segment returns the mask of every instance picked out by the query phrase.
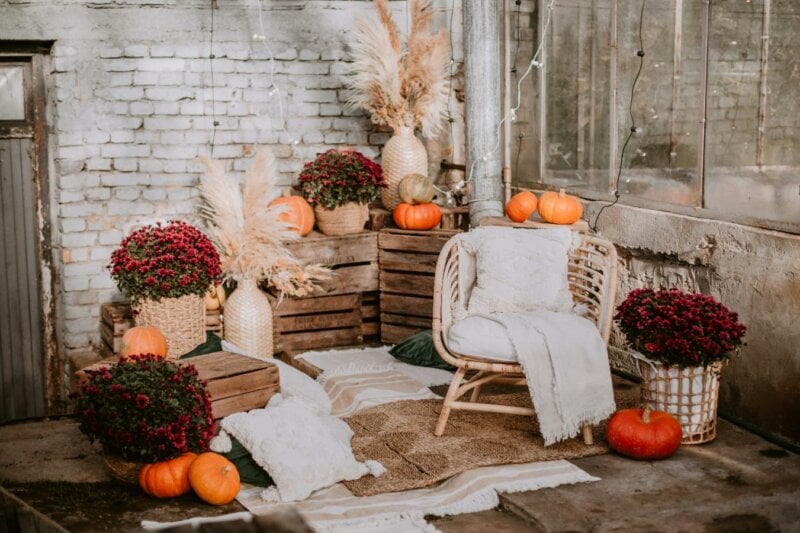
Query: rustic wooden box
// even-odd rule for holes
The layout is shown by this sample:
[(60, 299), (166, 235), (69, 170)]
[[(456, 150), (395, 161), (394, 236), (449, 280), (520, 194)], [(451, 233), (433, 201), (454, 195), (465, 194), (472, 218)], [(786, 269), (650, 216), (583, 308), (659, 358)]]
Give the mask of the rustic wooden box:
[(273, 312), (273, 336), (275, 352), (294, 353), (316, 349), (359, 344), (363, 343), (362, 318), (362, 297), (360, 293), (327, 295), (301, 298), (285, 298), (279, 302), (277, 298), (271, 297)]
[(305, 264), (321, 264), (329, 267), (334, 271), (331, 279), (322, 282), (319, 289), (314, 292), (313, 296), (333, 295), (377, 291), (379, 274), (377, 244), (377, 232), (366, 231), (356, 234), (337, 236), (326, 236), (314, 231), (305, 237), (286, 243), (289, 250)]
[[(207, 389), (211, 397), (214, 418), (219, 419), (233, 413), (264, 407), (270, 398), (280, 391), (279, 370), (276, 364), (227, 352), (216, 352), (210, 354), (174, 361), (180, 364), (191, 364), (196, 367), (200, 378), (207, 381)], [(86, 371), (98, 369), (116, 364), (116, 357), (95, 363), (76, 372), (76, 380), (79, 384), (86, 379)]]
[[(443, 229), (448, 230), (455, 229), (468, 230), (469, 226), (469, 207), (441, 207), (442, 219), (438, 226), (434, 229)], [(368, 227), (374, 231), (378, 231), (385, 228), (396, 227), (392, 217), (392, 212), (382, 207), (372, 207), (370, 210), (370, 215)]]
[[(100, 319), (100, 334), (103, 346), (99, 349), (103, 355), (110, 356), (119, 353), (123, 334), (134, 325), (130, 304), (124, 303), (106, 303), (101, 305)], [(206, 310), (206, 330), (222, 336), (222, 322), (220, 310)]]
[(419, 331), (431, 328), (434, 276), (436, 264), (440, 250), (449, 239), (460, 230), (443, 230), (415, 231), (386, 228), (379, 232), (380, 294), (380, 317), (381, 341), (385, 343), (396, 343)]

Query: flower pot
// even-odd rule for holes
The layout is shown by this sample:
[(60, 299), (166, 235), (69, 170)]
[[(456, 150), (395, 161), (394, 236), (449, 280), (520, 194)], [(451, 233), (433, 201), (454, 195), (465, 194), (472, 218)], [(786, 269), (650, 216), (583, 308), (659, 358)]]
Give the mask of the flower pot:
[(168, 348), (168, 358), (176, 359), (206, 341), (205, 322), (205, 302), (203, 296), (191, 294), (176, 298), (163, 298), (157, 301), (146, 299), (132, 306), (134, 313), (134, 319), (137, 326), (152, 326), (158, 328), (165, 336)]
[(350, 202), (341, 206), (338, 206), (333, 209), (328, 209), (318, 205), (314, 207), (317, 226), (323, 234), (332, 236), (359, 233), (364, 230), (364, 226), (369, 217), (369, 210), (367, 204), (363, 204), (355, 202)]
[(387, 210), (392, 211), (401, 203), (398, 192), (398, 186), (400, 182), (406, 175), (414, 173), (428, 175), (428, 159), (426, 149), (420, 140), (415, 136), (412, 127), (399, 127), (394, 133), (382, 150), (381, 164), (383, 169), (383, 175), (386, 186), (381, 192), (382, 203)]
[(265, 359), (272, 358), (274, 353), (272, 308), (269, 300), (265, 293), (258, 287), (256, 280), (250, 279), (239, 280), (236, 288), (227, 299), (224, 309), (224, 339), (241, 349), (250, 356)]
[(103, 451), (103, 460), (111, 476), (115, 479), (126, 484), (134, 485), (138, 485), (138, 474), (145, 464), (128, 460), (119, 455), (104, 448)]
[(687, 444), (699, 444), (713, 440), (716, 435), (717, 410), (719, 391), (719, 381), (722, 365), (719, 361), (704, 367), (686, 367), (668, 366), (651, 360), (636, 352), (635, 357), (641, 377), (641, 395), (643, 405), (648, 405), (655, 409), (670, 413), (680, 422), (683, 432), (682, 443)]

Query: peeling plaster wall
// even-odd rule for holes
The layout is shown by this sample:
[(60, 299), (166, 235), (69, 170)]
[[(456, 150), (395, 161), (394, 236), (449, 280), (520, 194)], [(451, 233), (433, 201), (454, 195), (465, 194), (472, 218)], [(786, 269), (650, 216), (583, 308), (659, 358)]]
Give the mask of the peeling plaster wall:
[[(621, 260), (619, 300), (636, 287), (673, 287), (712, 294), (728, 307), (738, 312), (741, 320), (748, 328), (745, 348), (723, 369), (719, 409), (800, 445), (800, 419), (796, 416), (800, 402), (800, 335), (800, 236), (727, 223), (618, 205), (604, 211), (599, 221), (598, 232), (617, 244)], [(632, 372), (633, 367), (617, 335), (612, 356), (614, 366)], [(594, 220), (600, 204), (594, 203), (587, 205), (588, 220)]]

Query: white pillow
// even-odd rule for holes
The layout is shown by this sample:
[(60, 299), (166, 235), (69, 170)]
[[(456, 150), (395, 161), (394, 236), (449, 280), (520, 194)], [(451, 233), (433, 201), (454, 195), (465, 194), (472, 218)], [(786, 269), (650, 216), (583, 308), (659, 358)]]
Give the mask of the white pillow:
[(485, 227), (473, 231), (470, 239), (476, 258), (477, 271), (475, 285), (470, 295), (467, 311), (471, 314), (501, 312), (512, 312), (542, 309), (558, 312), (569, 312), (573, 304), (567, 281), (568, 253), (572, 245), (572, 233), (565, 228), (535, 230), (500, 227)]
[(449, 349), (460, 354), (499, 360), (516, 362), (518, 359), (514, 348), (508, 336), (505, 326), (498, 322), (484, 316), (473, 315), (455, 323), (448, 332), (447, 344)]
[(379, 476), (383, 469), (380, 464), (373, 461), (362, 463), (355, 460), (350, 443), (352, 432), (344, 421), (329, 415), (321, 415), (300, 398), (283, 398), (276, 394), (265, 408), (231, 415), (223, 419), (222, 427), (233, 436), (249, 451), (256, 462), (269, 473), (275, 484), (275, 489), (265, 491), (264, 497), (274, 501), (286, 502), (304, 500), (315, 491), (332, 485), (340, 481), (357, 479), (369, 473)]

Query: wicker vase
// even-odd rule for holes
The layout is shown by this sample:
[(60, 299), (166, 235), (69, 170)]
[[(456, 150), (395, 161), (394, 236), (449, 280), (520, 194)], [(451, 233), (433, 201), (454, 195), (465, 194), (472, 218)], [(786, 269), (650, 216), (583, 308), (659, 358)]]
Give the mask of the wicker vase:
[(109, 472), (113, 478), (124, 483), (134, 485), (138, 485), (138, 476), (139, 472), (145, 463), (139, 463), (125, 459), (119, 455), (104, 448), (103, 453), (104, 462)]
[(642, 378), (641, 385), (642, 403), (652, 408), (670, 413), (680, 422), (683, 432), (682, 443), (687, 444), (699, 444), (713, 440), (716, 435), (719, 380), (722, 366), (722, 362), (716, 362), (704, 367), (685, 367), (667, 366), (650, 360), (640, 354), (635, 355), (640, 374)]
[(425, 147), (415, 135), (413, 129), (409, 127), (399, 127), (383, 148), (381, 161), (386, 188), (381, 191), (381, 199), (385, 208), (391, 211), (401, 202), (398, 193), (398, 186), (401, 180), (407, 175), (413, 173), (428, 175), (428, 159)]
[(135, 322), (137, 326), (154, 326), (161, 330), (167, 341), (169, 359), (176, 359), (206, 341), (205, 324), (205, 304), (203, 296), (195, 295), (187, 295), (177, 298), (164, 298), (158, 301), (146, 299), (132, 307), (135, 312)]
[(236, 288), (227, 299), (224, 309), (224, 339), (238, 347), (251, 356), (265, 359), (273, 357), (274, 348), (273, 343), (273, 326), (272, 309), (268, 298), (265, 293), (260, 290), (256, 281), (251, 279), (239, 280)]
[(368, 205), (355, 202), (351, 202), (340, 206), (338, 206), (333, 209), (328, 209), (318, 205), (315, 208), (315, 215), (317, 226), (322, 233), (330, 236), (352, 234), (361, 232), (369, 217), (369, 212)]

